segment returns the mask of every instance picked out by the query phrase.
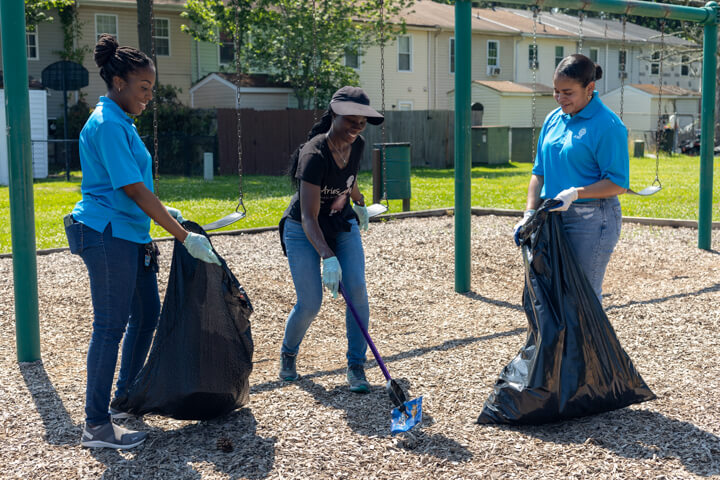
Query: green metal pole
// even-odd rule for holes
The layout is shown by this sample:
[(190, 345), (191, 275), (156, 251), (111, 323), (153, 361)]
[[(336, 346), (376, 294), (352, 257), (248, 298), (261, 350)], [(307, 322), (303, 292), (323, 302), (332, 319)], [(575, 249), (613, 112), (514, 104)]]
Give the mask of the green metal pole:
[(471, 197), (470, 120), (471, 86), (471, 2), (467, 0), (457, 0), (455, 4), (455, 47), (456, 51), (455, 92), (454, 166), (455, 172), (455, 291), (461, 293), (470, 291), (470, 241)]
[(25, 0), (1, 0), (0, 5), (0, 28), (3, 64), (7, 129), (10, 211), (15, 301), (17, 358), (20, 363), (40, 360), (40, 343), (34, 208), (33, 195), (32, 161), (26, 39)]
[[(717, 55), (718, 30), (716, 21), (704, 25), (703, 53), (702, 103), (701, 110), (700, 183), (698, 223), (698, 247), (707, 250), (711, 249), (712, 206), (714, 146), (716, 82), (717, 68)], [(718, 4), (710, 1), (705, 7), (713, 10), (715, 19), (717, 18)]]

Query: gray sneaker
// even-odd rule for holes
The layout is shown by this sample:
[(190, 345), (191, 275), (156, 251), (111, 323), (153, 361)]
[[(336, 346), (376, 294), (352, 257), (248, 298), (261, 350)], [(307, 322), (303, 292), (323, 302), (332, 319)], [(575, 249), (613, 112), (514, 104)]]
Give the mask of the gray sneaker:
[(279, 378), (286, 381), (296, 381), (299, 377), (296, 370), (296, 359), (297, 355), (293, 355), (288, 353), (282, 352), (280, 360), (280, 367)]
[(366, 378), (363, 365), (358, 364), (348, 366), (347, 371), (347, 378), (349, 385), (349, 391), (357, 393), (368, 393), (370, 390), (370, 385)]
[(82, 433), (81, 445), (85, 447), (127, 449), (138, 446), (146, 440), (148, 434), (145, 432), (138, 432), (124, 428), (110, 422), (96, 426), (88, 426), (86, 423)]

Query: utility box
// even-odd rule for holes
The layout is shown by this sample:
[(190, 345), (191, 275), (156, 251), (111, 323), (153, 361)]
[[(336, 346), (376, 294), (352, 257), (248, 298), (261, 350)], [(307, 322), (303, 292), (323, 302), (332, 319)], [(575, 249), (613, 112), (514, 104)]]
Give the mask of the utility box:
[(508, 163), (510, 159), (509, 144), (509, 134), (510, 128), (507, 126), (472, 126), (471, 131), (472, 155), (472, 164), (478, 164), (495, 165)]
[[(526, 163), (530, 163), (534, 162), (533, 154), (533, 143), (537, 142), (537, 136), (534, 136), (532, 127), (511, 127), (510, 132), (510, 158), (513, 162)], [(540, 132), (540, 128), (536, 128), (536, 135)]]

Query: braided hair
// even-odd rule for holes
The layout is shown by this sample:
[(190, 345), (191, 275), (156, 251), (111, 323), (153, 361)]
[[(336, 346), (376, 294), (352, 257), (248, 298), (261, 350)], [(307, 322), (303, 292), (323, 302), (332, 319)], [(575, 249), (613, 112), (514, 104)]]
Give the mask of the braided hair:
[[(310, 140), (319, 134), (329, 132), (332, 122), (334, 113), (330, 107), (329, 107), (323, 114), (319, 121), (314, 124), (308, 134), (306, 141)], [(295, 174), (296, 174), (299, 161), (299, 155), (300, 151), (304, 145), (304, 142), (295, 150), (291, 156), (290, 168), (289, 168), (288, 172), (291, 182), (295, 183)]]
[(111, 90), (113, 86), (113, 77), (119, 77), (127, 81), (127, 74), (139, 70), (151, 67), (155, 67), (153, 61), (143, 52), (135, 48), (127, 46), (120, 46), (115, 38), (109, 34), (102, 34), (97, 43), (94, 50), (94, 59), (96, 64), (100, 69), (100, 75), (107, 85), (108, 90)]

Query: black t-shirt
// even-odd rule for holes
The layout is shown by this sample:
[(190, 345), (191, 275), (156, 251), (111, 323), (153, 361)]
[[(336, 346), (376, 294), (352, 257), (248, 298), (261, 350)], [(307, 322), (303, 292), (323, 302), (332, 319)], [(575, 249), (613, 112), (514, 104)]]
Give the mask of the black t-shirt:
[(365, 141), (361, 135), (353, 142), (347, 166), (341, 169), (335, 161), (330, 151), (325, 134), (319, 134), (304, 144), (299, 154), (297, 171), (295, 176), (298, 182), (298, 188), (283, 216), (299, 221), (302, 220), (299, 196), (299, 185), (301, 180), (320, 187), (321, 200), (319, 219), (322, 223), (322, 217), (328, 217), (337, 215), (346, 220), (356, 217), (349, 202), (353, 185), (356, 182)]

